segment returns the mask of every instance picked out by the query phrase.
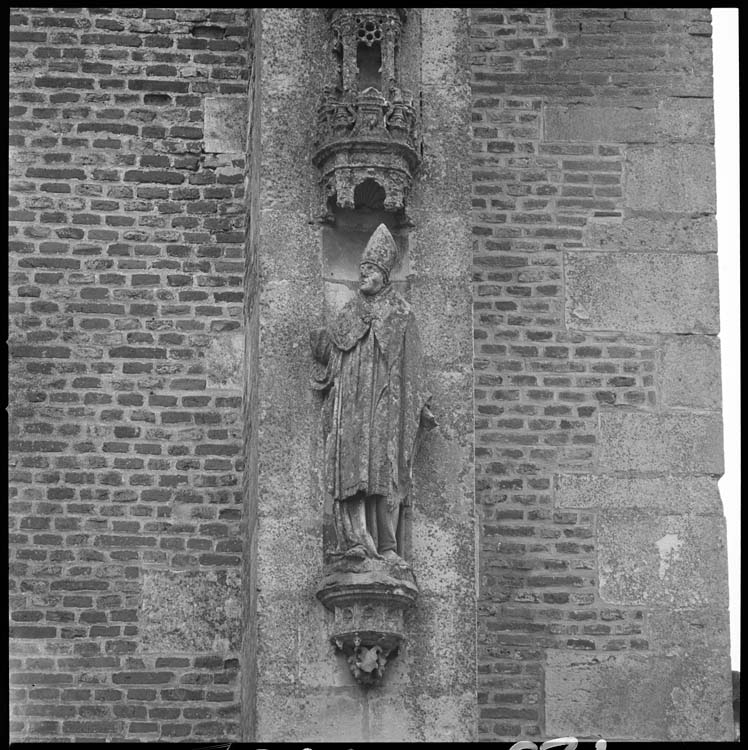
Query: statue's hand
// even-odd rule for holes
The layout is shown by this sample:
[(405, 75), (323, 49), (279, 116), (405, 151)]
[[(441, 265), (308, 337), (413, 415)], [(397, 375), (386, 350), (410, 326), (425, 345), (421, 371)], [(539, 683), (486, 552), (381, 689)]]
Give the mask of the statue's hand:
[(316, 360), (324, 364), (329, 357), (329, 337), (325, 328), (317, 328), (310, 330), (309, 335), (310, 347), (313, 355)]
[(314, 352), (316, 348), (324, 329), (320, 328), (316, 328), (309, 331), (309, 338), (310, 346), (313, 352)]
[(387, 501), (387, 508), (388, 512), (393, 513), (398, 505), (398, 501), (396, 497), (392, 496), (388, 496)]
[(431, 430), (438, 426), (438, 422), (428, 406), (424, 406), (421, 412), (420, 421), (421, 426), (426, 430)]

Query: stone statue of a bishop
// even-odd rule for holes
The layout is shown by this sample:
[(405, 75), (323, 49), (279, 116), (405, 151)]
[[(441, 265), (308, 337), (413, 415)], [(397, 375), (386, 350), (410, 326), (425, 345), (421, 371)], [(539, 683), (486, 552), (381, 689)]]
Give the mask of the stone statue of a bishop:
[(348, 302), (329, 326), (311, 331), (311, 345), (316, 364), (311, 385), (323, 393), (324, 473), (326, 488), (332, 497), (338, 552), (347, 557), (370, 557), (398, 564), (402, 562), (402, 535), (398, 533), (403, 505), (407, 505), (413, 462), (422, 432), (437, 425), (428, 406), (429, 394), (425, 388), (421, 348), (415, 317), (410, 306), (390, 284), (390, 274), (398, 258), (397, 247), (387, 227), (381, 223), (367, 243), (361, 259), (358, 294)]

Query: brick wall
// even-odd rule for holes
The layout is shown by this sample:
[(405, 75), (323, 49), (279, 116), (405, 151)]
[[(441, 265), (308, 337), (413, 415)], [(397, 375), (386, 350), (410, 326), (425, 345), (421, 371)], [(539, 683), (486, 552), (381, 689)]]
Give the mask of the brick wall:
[(241, 448), (241, 336), (243, 303), (244, 161), (241, 154), (205, 153), (203, 137), (205, 97), (246, 98), (246, 25), (245, 10), (19, 8), (10, 11), (10, 306), (10, 628), (11, 738), (53, 740), (140, 738), (146, 740), (236, 737), (240, 710), (238, 683)]
[[(611, 555), (599, 542), (605, 528), (626, 531), (629, 517), (606, 516), (615, 501), (601, 487), (594, 498), (559, 488), (603, 474), (608, 482), (623, 482), (625, 472), (720, 475), (719, 460), (700, 470), (672, 455), (651, 463), (609, 459), (616, 436), (605, 429), (620, 416), (636, 425), (682, 423), (688, 410), (707, 421), (719, 410), (714, 206), (713, 197), (710, 18), (708, 9), (501, 9), (472, 10), (474, 309), (476, 408), (476, 493), (481, 525), (479, 628), (479, 733), (482, 740), (532, 738), (552, 732), (546, 693), (549, 663), (584, 661), (642, 663), (633, 652), (666, 652), (651, 631), (658, 593), (613, 596), (601, 589), (612, 569), (600, 570), (599, 561)], [(678, 366), (701, 371), (708, 359), (709, 375), (682, 378), (684, 399), (674, 396), (668, 351), (696, 338), (699, 345)], [(647, 731), (623, 710), (619, 737), (647, 739)], [(558, 736), (591, 734), (569, 711)], [(703, 440), (685, 432), (680, 440), (702, 448)], [(717, 451), (722, 433), (709, 432)], [(644, 503), (628, 494), (621, 505)], [(695, 554), (709, 555), (703, 538)], [(666, 606), (687, 607), (686, 596)], [(705, 276), (714, 288), (699, 286)]]

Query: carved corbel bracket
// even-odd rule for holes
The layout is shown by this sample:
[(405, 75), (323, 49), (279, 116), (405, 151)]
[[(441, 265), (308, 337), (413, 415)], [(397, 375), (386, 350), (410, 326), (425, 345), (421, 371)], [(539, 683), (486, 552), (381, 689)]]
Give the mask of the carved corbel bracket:
[(322, 176), (321, 180), (323, 204), (320, 209), (326, 208), (328, 200), (334, 197), (338, 206), (342, 208), (352, 208), (365, 204), (366, 200), (367, 184), (375, 183), (382, 192), (382, 206), (385, 210), (395, 212), (404, 209), (412, 181), (412, 173), (409, 163), (394, 149), (389, 147), (385, 149), (379, 148), (379, 144), (369, 142), (365, 144), (342, 144), (340, 148), (331, 153), (321, 166)]
[(350, 670), (357, 682), (365, 687), (377, 684), (383, 676), (386, 664), (396, 656), (405, 639), (404, 612), (416, 602), (418, 590), (410, 568), (406, 565), (395, 565), (375, 560), (367, 560), (352, 565), (346, 561), (331, 566), (317, 594), (318, 599), (335, 615), (330, 640), (345, 656)]

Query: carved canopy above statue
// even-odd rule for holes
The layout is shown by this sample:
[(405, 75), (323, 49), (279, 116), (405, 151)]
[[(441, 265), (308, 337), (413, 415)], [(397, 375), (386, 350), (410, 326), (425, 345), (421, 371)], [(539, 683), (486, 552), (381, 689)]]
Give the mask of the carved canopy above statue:
[(406, 18), (405, 10), (389, 8), (338, 8), (328, 11), (327, 16), (331, 29), (332, 74), (319, 100), (313, 162), (321, 170), (321, 196), (326, 214), (327, 201), (332, 198), (339, 207), (356, 208), (355, 188), (367, 180), (375, 180), (385, 192), (384, 210), (397, 211), (404, 209), (414, 173), (419, 163), (419, 145), (418, 121), (413, 95), (401, 87), (398, 57), (402, 26)]

